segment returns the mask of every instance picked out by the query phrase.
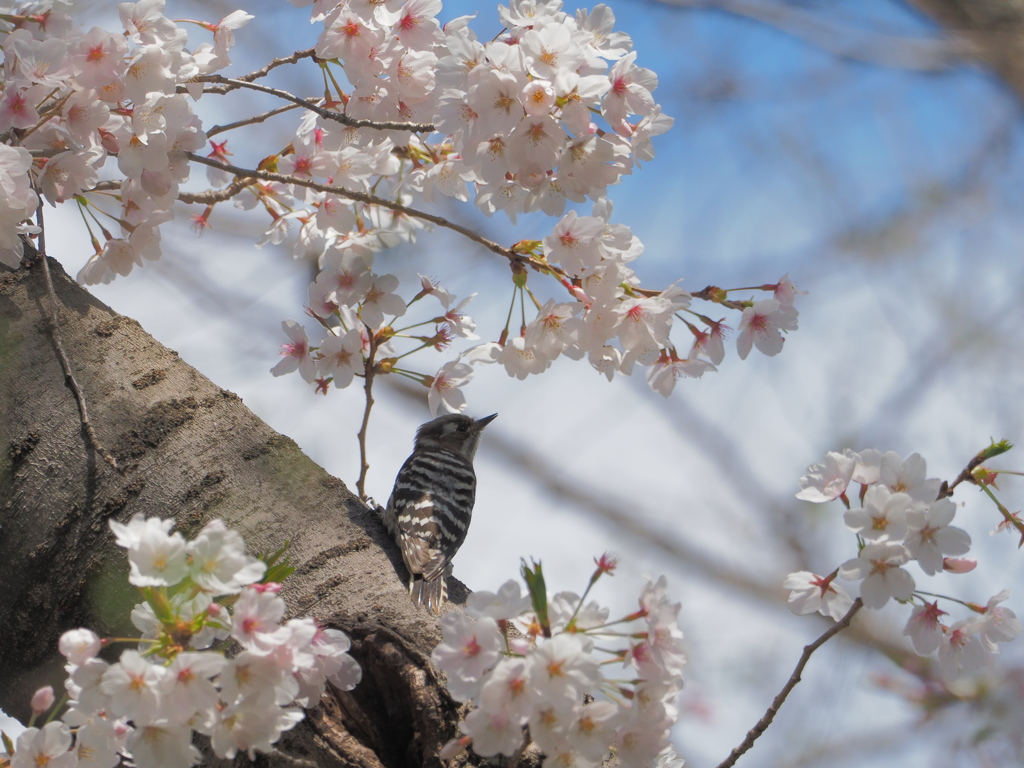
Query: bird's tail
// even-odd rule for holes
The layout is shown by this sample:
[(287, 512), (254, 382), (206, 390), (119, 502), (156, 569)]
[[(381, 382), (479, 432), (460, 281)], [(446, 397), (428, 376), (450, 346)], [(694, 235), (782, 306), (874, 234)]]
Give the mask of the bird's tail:
[(413, 603), (417, 605), (423, 605), (436, 614), (440, 613), (441, 607), (447, 599), (447, 589), (446, 580), (443, 574), (439, 574), (430, 579), (414, 578), (410, 585), (410, 593)]

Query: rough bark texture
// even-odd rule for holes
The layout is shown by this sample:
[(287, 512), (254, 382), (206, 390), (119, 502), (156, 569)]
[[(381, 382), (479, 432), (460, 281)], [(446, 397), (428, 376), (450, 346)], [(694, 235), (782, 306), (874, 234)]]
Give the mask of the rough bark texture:
[(977, 58), (1014, 91), (1019, 98), (1024, 99), (1024, 0), (908, 0), (909, 4), (928, 15), (949, 32), (958, 35), (971, 43)]
[[(233, 394), (217, 387), (144, 332), (137, 322), (116, 314), (68, 278), (57, 262), (50, 261), (58, 296), (63, 344), (88, 399), (90, 415), (101, 441), (125, 467), (124, 475), (116, 473), (86, 445), (76, 402), (63, 379), (48, 320), (51, 311), (38, 257), (15, 272), (0, 266), (0, 657), (0, 708), (23, 717), (31, 692), (44, 683), (60, 687), (64, 672), (55, 646), (62, 630), (85, 625), (109, 634), (132, 631), (127, 616), (137, 597), (126, 581), (127, 561), (113, 544), (107, 521), (126, 521), (137, 512), (175, 518), (187, 535), (218, 516), (241, 531), (253, 552), (271, 552), (290, 540), (289, 558), (299, 569), (287, 582), (284, 595), (294, 615), (312, 615), (352, 636), (353, 653), (364, 669), (364, 681), (352, 693), (331, 692), (283, 742), (282, 751), (322, 766), (437, 766), (437, 749), (455, 734), (458, 711), (429, 665), (429, 652), (439, 639), (437, 619), (411, 605), (404, 585), (401, 561), (376, 519), (343, 485), (309, 460), (291, 440), (272, 431)], [(456, 604), (465, 598), (465, 589), (455, 582), (451, 595)]]

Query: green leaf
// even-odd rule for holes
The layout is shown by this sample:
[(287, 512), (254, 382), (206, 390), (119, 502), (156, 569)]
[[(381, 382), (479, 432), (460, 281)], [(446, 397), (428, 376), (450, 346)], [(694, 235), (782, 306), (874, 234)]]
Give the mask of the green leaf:
[(284, 544), (275, 552), (269, 555), (261, 554), (256, 557), (261, 560), (268, 566), (268, 571), (276, 563), (278, 559), (282, 557), (286, 551), (290, 548), (290, 540), (286, 540)]
[(521, 572), (529, 590), (532, 605), (545, 638), (551, 638), (550, 623), (549, 619), (546, 587), (541, 564), (534, 561), (532, 569), (522, 559)]
[(268, 568), (266, 573), (260, 583), (281, 583), (290, 575), (295, 572), (296, 568), (290, 565), (287, 560), (281, 563), (278, 563)]
[(1008, 440), (1002, 440), (997, 443), (990, 438), (991, 442), (990, 446), (978, 453), (978, 460), (982, 462), (1007, 452), (1014, 447)]

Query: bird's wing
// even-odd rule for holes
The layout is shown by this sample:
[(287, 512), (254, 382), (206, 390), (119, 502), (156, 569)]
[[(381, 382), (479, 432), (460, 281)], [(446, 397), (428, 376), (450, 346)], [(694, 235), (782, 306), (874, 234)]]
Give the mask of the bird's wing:
[(419, 500), (408, 506), (405, 511), (398, 519), (399, 526), (402, 532), (400, 544), (404, 562), (411, 576), (431, 580), (443, 572), (446, 562), (446, 558), (441, 547), (441, 530), (434, 517), (434, 502), (430, 493), (424, 493)]

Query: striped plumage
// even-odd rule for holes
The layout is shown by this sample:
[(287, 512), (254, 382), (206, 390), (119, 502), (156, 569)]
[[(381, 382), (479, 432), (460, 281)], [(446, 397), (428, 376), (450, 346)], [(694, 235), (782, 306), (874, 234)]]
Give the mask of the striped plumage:
[(451, 560), (466, 538), (475, 499), (476, 479), (472, 463), (483, 428), (495, 418), (496, 414), (477, 420), (461, 414), (449, 414), (426, 423), (418, 429), (413, 451), (400, 470), (383, 516), (383, 522), (399, 545), (410, 579), (410, 592), (414, 603), (426, 606), (437, 614), (447, 597), (446, 578), (451, 569)]

